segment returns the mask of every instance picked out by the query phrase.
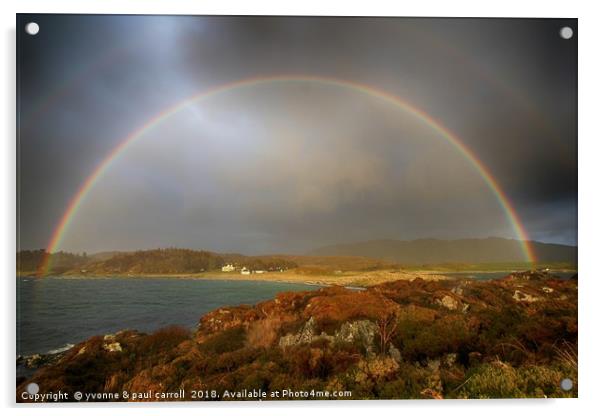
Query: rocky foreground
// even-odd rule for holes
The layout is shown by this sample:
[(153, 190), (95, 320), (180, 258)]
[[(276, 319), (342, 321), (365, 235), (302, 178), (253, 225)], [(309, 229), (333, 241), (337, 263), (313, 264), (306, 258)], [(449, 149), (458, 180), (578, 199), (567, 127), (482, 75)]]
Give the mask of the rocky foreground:
[[(77, 392), (83, 393), (81, 400), (190, 400), (325, 399), (329, 398), (360, 399), (546, 397), (577, 397), (577, 279), (561, 280), (545, 273), (525, 272), (492, 281), (451, 280), (427, 281), (420, 279), (389, 282), (358, 291), (335, 287), (303, 292), (281, 293), (275, 299), (254, 305), (220, 308), (202, 317), (195, 333), (179, 327), (170, 327), (146, 334), (131, 330), (92, 338), (51, 359), (40, 359), (41, 366), (29, 380), (18, 380), (17, 401), (30, 402), (34, 397), (26, 394), (29, 383), (37, 383), (40, 397), (46, 393), (66, 393), (59, 400), (78, 400)], [(566, 379), (572, 380), (572, 388), (566, 390)]]

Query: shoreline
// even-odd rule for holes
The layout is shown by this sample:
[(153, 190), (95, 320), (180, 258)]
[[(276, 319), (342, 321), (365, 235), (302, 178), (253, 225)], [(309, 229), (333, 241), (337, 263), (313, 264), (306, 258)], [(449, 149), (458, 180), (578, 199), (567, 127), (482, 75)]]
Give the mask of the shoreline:
[(234, 272), (218, 272), (159, 274), (62, 274), (54, 276), (35, 276), (34, 274), (18, 273), (17, 278), (42, 279), (46, 277), (73, 278), (132, 278), (139, 279), (154, 278), (208, 280), (237, 281), (259, 281), (279, 283), (302, 284), (317, 286), (331, 286), (336, 285), (348, 287), (363, 288), (382, 283), (399, 280), (412, 280), (419, 278), (426, 280), (446, 280), (451, 278), (441, 273), (430, 271), (415, 271), (382, 270), (367, 272), (344, 272), (340, 274), (319, 274), (313, 275), (291, 272), (270, 272), (259, 274), (242, 275)]
[[(156, 274), (135, 274), (131, 273), (125, 274), (78, 274), (72, 273), (41, 277), (34, 274), (17, 273), (17, 278), (42, 279), (46, 277), (75, 278), (132, 278), (139, 279), (156, 278), (179, 279), (238, 281), (253, 281), (274, 282), (294, 284), (302, 284), (316, 286), (331, 286), (335, 285), (356, 288), (364, 288), (387, 282), (402, 280), (407, 280), (411, 281), (417, 278), (433, 281), (454, 279), (454, 275), (460, 276), (481, 273), (485, 274), (494, 273), (513, 273), (521, 270), (451, 271), (429, 270), (416, 271), (398, 270), (387, 269), (367, 272), (344, 272), (337, 274), (305, 274), (292, 271), (278, 272), (255, 273), (248, 275), (244, 275), (234, 272), (222, 272), (218, 271), (212, 272), (192, 273)], [(577, 270), (550, 270), (550, 273), (577, 273)]]

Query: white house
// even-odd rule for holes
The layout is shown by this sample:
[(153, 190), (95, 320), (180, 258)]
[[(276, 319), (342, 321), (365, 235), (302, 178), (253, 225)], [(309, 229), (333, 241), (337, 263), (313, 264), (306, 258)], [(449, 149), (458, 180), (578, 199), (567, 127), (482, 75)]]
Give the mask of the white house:
[(223, 271), (221, 272), (231, 272), (235, 270), (235, 269), (234, 265), (230, 264), (226, 264), (228, 265), (223, 266), (221, 270)]
[(243, 275), (247, 275), (251, 274), (251, 272), (248, 268), (244, 267), (241, 270), (241, 274)]

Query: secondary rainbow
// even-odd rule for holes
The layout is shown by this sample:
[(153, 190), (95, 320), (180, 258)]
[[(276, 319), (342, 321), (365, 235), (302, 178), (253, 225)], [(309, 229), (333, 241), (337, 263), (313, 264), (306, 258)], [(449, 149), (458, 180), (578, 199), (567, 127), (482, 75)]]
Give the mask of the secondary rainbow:
[(46, 275), (50, 267), (50, 254), (58, 250), (62, 239), (69, 226), (71, 221), (86, 196), (111, 165), (130, 145), (167, 119), (190, 105), (215, 96), (219, 94), (242, 88), (247, 88), (263, 84), (284, 83), (314, 83), (354, 90), (362, 94), (382, 100), (418, 118), (454, 146), (479, 174), (495, 196), (522, 247), (526, 261), (535, 262), (535, 257), (529, 243), (527, 234), (512, 204), (489, 170), (463, 142), (458, 137), (429, 114), (399, 97), (369, 85), (352, 81), (318, 76), (300, 75), (279, 75), (277, 76), (248, 78), (225, 84), (200, 92), (169, 107), (157, 114), (140, 127), (133, 131), (120, 142), (103, 160), (86, 179), (70, 201), (55, 229), (46, 250), (47, 254), (39, 269), (39, 275)]

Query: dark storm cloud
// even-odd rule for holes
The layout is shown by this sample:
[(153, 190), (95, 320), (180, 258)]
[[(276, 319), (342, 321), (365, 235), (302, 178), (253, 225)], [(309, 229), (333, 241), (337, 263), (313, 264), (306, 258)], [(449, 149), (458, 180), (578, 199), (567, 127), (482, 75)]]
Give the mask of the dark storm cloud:
[[(369, 84), (397, 95), (419, 106), (457, 134), (486, 164), (514, 203), (530, 235), (543, 241), (576, 243), (576, 38), (564, 41), (558, 34), (562, 25), (577, 28), (575, 20), (289, 18), (20, 15), (18, 27), (33, 19), (42, 27), (38, 36), (19, 35), (20, 145), (20, 240), (22, 248), (44, 247), (67, 204), (82, 182), (120, 140), (162, 109), (196, 92), (243, 78), (293, 73), (340, 78)], [(173, 245), (251, 252), (302, 251), (322, 244), (377, 238), (515, 236), (490, 191), (453, 148), (435, 137), (434, 132), (406, 115), (356, 94), (303, 85), (296, 88), (269, 88), (228, 95), (174, 117), (125, 154), (96, 186), (81, 208), (65, 238), (64, 247), (73, 250), (121, 249)]]

